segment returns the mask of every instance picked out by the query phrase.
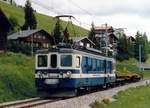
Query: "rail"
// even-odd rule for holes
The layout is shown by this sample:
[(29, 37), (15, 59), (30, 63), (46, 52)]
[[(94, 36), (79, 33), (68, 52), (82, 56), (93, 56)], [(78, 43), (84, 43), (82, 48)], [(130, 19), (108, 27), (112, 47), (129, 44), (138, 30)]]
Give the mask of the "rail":
[(9, 102), (0, 104), (0, 108), (28, 108), (41, 105), (48, 103), (53, 102), (59, 101), (61, 99), (48, 99), (34, 98), (30, 98), (32, 99), (27, 99), (13, 102)]

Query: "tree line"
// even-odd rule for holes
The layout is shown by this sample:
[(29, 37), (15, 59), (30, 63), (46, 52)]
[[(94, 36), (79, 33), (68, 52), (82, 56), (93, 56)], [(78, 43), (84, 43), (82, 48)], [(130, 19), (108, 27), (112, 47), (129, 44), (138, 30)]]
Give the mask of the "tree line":
[[(144, 62), (148, 59), (148, 55), (150, 50), (149, 45), (150, 45), (148, 41), (146, 33), (140, 33), (140, 31), (137, 31), (136, 35), (135, 36), (135, 41), (131, 41), (129, 37), (128, 39), (127, 36), (125, 34), (121, 37), (119, 39), (117, 45), (117, 54), (116, 58), (120, 61), (127, 60), (130, 58), (137, 58), (135, 59), (139, 60), (139, 53), (141, 53), (141, 61)], [(138, 51), (140, 50), (139, 46), (141, 46), (141, 52)]]
[[(141, 46), (141, 61), (144, 62), (148, 59), (148, 55), (150, 52), (150, 43), (147, 38), (147, 34), (145, 33), (141, 34), (138, 30), (135, 36), (134, 40), (133, 40), (130, 38), (126, 36), (126, 34), (121, 35), (121, 33), (117, 42), (117, 54), (115, 55), (116, 59), (120, 61), (127, 60), (131, 58), (135, 58), (135, 59), (139, 60), (139, 46)], [(94, 42), (95, 44), (94, 48), (100, 50), (102, 50), (104, 54), (105, 52), (105, 48), (104, 50), (105, 42), (101, 42), (103, 41), (98, 39), (100, 38), (96, 38), (95, 33), (94, 27), (94, 23), (92, 23), (92, 26), (88, 36), (88, 38)], [(111, 52), (108, 51), (108, 55), (112, 55)]]

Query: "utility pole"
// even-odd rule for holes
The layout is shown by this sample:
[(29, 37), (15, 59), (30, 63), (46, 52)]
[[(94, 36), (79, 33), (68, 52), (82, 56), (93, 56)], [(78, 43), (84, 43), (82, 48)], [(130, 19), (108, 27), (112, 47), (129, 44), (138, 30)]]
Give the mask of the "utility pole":
[(139, 71), (142, 75), (141, 66), (141, 45), (139, 45)]
[(106, 49), (105, 48), (106, 56), (108, 56), (108, 34), (107, 23), (105, 25), (106, 29), (105, 30), (105, 37), (106, 35), (105, 39)]

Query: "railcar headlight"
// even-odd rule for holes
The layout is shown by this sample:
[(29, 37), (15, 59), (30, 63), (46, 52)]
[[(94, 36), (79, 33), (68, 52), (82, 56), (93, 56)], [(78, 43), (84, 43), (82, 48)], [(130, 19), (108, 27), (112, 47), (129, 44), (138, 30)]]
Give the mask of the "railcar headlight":
[(56, 45), (53, 45), (52, 48), (55, 49), (56, 49)]
[(71, 76), (72, 73), (69, 71), (66, 73), (68, 77), (72, 77)]
[(41, 72), (37, 72), (37, 75), (40, 76), (41, 76)]

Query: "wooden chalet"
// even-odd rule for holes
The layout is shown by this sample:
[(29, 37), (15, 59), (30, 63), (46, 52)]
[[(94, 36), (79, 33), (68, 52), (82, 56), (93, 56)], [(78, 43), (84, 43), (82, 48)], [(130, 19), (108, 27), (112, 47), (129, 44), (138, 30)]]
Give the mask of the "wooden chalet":
[(52, 45), (54, 44), (54, 40), (52, 36), (44, 30), (42, 29), (40, 30), (26, 30), (20, 31), (9, 36), (8, 37), (9, 40), (14, 41), (22, 42), (26, 43), (32, 47), (32, 45), (34, 49), (47, 49)]
[[(104, 26), (96, 26), (98, 27), (94, 27), (96, 35), (97, 38), (101, 38), (101, 40), (105, 40), (106, 36), (105, 32), (106, 34), (106, 27)], [(112, 26), (108, 26), (107, 28), (108, 36), (108, 41), (111, 45), (114, 41), (115, 43), (118, 39), (118, 37), (114, 34), (114, 30)]]
[(5, 50), (6, 52), (7, 46), (7, 34), (12, 28), (13, 30), (13, 27), (11, 23), (10, 23), (8, 19), (0, 7), (0, 53), (4, 52)]

